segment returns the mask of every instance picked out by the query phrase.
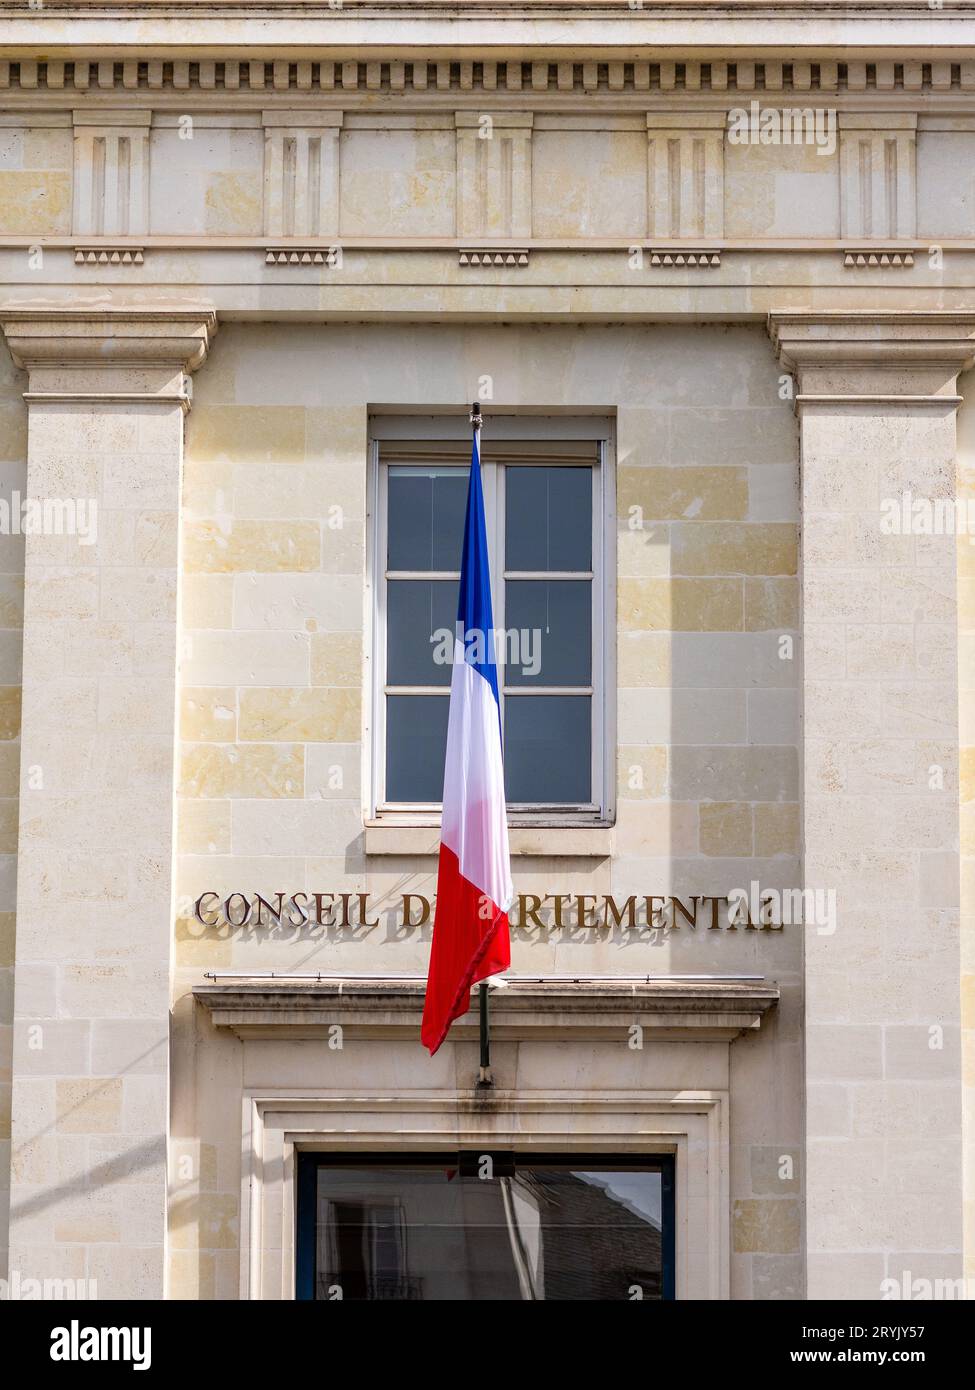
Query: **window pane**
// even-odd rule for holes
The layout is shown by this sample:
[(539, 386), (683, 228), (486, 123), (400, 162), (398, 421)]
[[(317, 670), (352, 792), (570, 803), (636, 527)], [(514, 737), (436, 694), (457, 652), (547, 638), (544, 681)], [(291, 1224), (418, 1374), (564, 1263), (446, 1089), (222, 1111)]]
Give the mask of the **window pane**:
[(509, 802), (544, 803), (589, 803), (591, 798), (591, 699), (587, 696), (509, 696), (505, 699), (505, 771), (506, 795)]
[(592, 469), (580, 467), (510, 467), (505, 470), (506, 569), (520, 571), (566, 570), (584, 571), (591, 569), (592, 493)]
[(589, 685), (591, 678), (591, 582), (574, 581), (506, 581), (505, 685), (529, 685), (558, 686)]
[(393, 570), (459, 570), (465, 517), (468, 474), (466, 467), (423, 467), (391, 465), (388, 470), (388, 531), (387, 568)]
[(440, 802), (442, 798), (449, 700), (446, 696), (388, 696), (386, 704), (386, 799), (392, 802)]
[[(331, 1300), (339, 1288), (344, 1301), (549, 1301), (631, 1301), (638, 1286), (644, 1300), (662, 1300), (672, 1263), (673, 1188), (652, 1158), (643, 1165), (589, 1155), (534, 1161), (520, 1156), (487, 1178), (458, 1172), (456, 1159), (367, 1162), (353, 1155), (318, 1166), (314, 1188), (301, 1187), (298, 1241), (314, 1241), (310, 1298)], [(301, 1165), (315, 1161), (303, 1155)]]
[[(457, 617), (458, 581), (390, 580), (387, 585), (387, 664), (386, 683), (392, 685), (451, 685), (451, 663), (440, 658), (452, 655), (454, 631)], [(450, 635), (447, 641), (443, 635), (445, 631)], [(435, 634), (437, 642), (430, 642)]]

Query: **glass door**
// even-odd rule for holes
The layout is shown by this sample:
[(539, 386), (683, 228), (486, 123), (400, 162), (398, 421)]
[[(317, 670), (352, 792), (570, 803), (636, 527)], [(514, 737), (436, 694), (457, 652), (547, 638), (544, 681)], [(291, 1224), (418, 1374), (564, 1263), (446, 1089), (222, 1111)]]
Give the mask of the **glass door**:
[(494, 1153), (428, 1154), (300, 1154), (299, 1159), (297, 1298), (324, 1301), (526, 1300), (627, 1301), (674, 1298), (674, 1178), (672, 1157)]

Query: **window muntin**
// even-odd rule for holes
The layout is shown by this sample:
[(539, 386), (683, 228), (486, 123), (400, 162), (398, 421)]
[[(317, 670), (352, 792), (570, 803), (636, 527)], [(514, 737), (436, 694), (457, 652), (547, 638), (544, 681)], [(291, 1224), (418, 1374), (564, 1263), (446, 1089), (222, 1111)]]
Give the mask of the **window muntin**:
[[(492, 587), (505, 744), (506, 790), (511, 817), (579, 818), (590, 824), (604, 814), (603, 643), (603, 547), (605, 460), (603, 447), (595, 440), (482, 446), (482, 470), (492, 563)], [(469, 457), (465, 444), (409, 441), (381, 445), (377, 451), (377, 570), (376, 691), (373, 804), (378, 813), (437, 813), (440, 804), (451, 666), (436, 659), (431, 635), (454, 631)]]

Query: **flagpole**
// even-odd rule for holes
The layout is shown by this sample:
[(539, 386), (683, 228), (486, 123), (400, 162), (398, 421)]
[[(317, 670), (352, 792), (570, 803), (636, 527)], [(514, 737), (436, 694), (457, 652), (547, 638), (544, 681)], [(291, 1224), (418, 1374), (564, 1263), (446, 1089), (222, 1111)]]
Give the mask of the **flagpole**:
[(493, 1087), (493, 1081), (490, 1060), (489, 1003), (489, 986), (481, 981), (479, 989), (480, 1061), (477, 1089), (485, 1089)]

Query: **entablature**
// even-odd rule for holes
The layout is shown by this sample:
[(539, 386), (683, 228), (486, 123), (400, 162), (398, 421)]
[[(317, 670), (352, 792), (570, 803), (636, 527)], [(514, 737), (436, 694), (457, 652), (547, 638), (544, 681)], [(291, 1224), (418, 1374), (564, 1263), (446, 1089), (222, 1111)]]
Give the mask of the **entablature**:
[(313, 268), (331, 283), (342, 278), (344, 257), (380, 249), (409, 259), (423, 250), (447, 250), (468, 281), (484, 269), (547, 285), (564, 278), (552, 261), (542, 269), (540, 252), (624, 250), (632, 271), (714, 279), (740, 250), (751, 255), (839, 252), (828, 282), (846, 283), (861, 272), (873, 278), (942, 274), (944, 257), (975, 241), (975, 215), (963, 184), (949, 175), (975, 160), (975, 55), (958, 46), (933, 59), (920, 50), (897, 53), (880, 40), (866, 56), (772, 56), (763, 49), (697, 57), (685, 46), (646, 56), (525, 51), (509, 41), (485, 42), (470, 58), (431, 47), (419, 58), (408, 47), (414, 26), (367, 5), (370, 23), (384, 23), (394, 46), (375, 56), (369, 46), (332, 55), (216, 47), (182, 57), (173, 49), (117, 54), (0, 58), (0, 246), (70, 252), (79, 277), (118, 273), (150, 285), (159, 251), (207, 252), (201, 279), (220, 280), (209, 253), (235, 253), (234, 275), (255, 273), (236, 253), (251, 248), (278, 278)]

